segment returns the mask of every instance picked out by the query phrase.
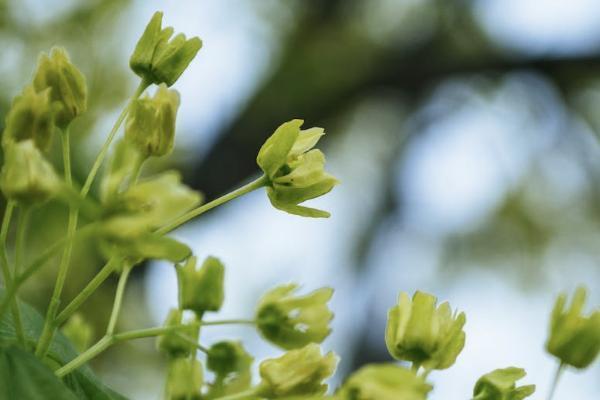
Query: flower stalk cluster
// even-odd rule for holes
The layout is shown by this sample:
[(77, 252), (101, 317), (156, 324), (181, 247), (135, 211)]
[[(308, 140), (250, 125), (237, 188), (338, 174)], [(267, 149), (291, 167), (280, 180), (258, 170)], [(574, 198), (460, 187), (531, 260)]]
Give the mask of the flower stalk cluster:
[[(7, 115), (2, 145), (5, 156), (0, 175), (0, 189), (8, 201), (0, 232), (0, 263), (5, 289), (0, 305), (0, 321), (11, 321), (16, 344), (53, 368), (53, 379), (70, 390), (80, 368), (112, 346), (131, 340), (153, 337), (166, 365), (164, 397), (169, 400), (238, 400), (242, 399), (335, 400), (425, 400), (433, 388), (428, 374), (453, 367), (466, 344), (466, 314), (453, 310), (447, 301), (438, 305), (436, 296), (418, 291), (411, 296), (401, 292), (397, 304), (389, 310), (385, 338), (390, 361), (362, 366), (336, 388), (329, 388), (328, 380), (334, 374), (340, 357), (321, 347), (330, 334), (334, 314), (329, 305), (335, 291), (327, 286), (304, 294), (296, 283), (277, 285), (258, 299), (253, 317), (229, 320), (212, 319), (225, 303), (227, 268), (217, 257), (209, 256), (200, 263), (189, 245), (168, 235), (171, 231), (217, 207), (263, 187), (273, 208), (298, 216), (322, 219), (331, 215), (327, 211), (307, 206), (305, 202), (328, 194), (339, 182), (325, 170), (325, 155), (315, 147), (325, 133), (322, 128), (301, 129), (303, 121), (296, 118), (279, 126), (259, 150), (256, 160), (262, 174), (250, 183), (205, 204), (202, 194), (184, 184), (178, 171), (167, 171), (152, 175), (143, 174), (146, 160), (169, 155), (174, 148), (180, 95), (173, 87), (200, 50), (202, 42), (162, 27), (162, 13), (155, 12), (130, 57), (130, 67), (141, 81), (108, 134), (80, 190), (71, 172), (70, 124), (87, 110), (87, 89), (84, 74), (75, 67), (64, 49), (56, 48), (41, 56), (32, 80), (15, 99)], [(163, 326), (120, 332), (119, 319), (130, 273), (137, 265), (150, 258), (171, 262), (178, 281), (179, 304), (167, 314)], [(558, 298), (552, 316), (546, 350), (560, 361), (552, 393), (564, 368), (586, 369), (595, 361), (600, 350), (600, 310), (583, 315), (586, 291), (578, 288), (569, 308), (564, 294)], [(30, 210), (52, 201), (63, 202), (69, 211), (65, 236), (26, 265), (23, 257)], [(55, 286), (47, 308), (42, 331), (35, 334), (25, 329), (18, 298), (20, 287), (61, 250)], [(90, 236), (107, 262), (70, 302), (64, 301), (62, 290), (67, 280), (75, 238)], [(474, 385), (472, 400), (519, 400), (534, 394), (535, 385), (516, 385), (526, 374), (522, 368), (508, 367), (484, 374)], [(201, 343), (202, 331), (214, 325), (244, 324), (254, 328), (263, 339), (282, 351), (280, 355), (259, 362), (256, 380), (253, 376), (254, 358), (241, 341), (221, 340), (211, 344)], [(107, 327), (94, 343), (95, 334), (79, 309), (113, 273), (119, 278)], [(58, 362), (50, 351), (52, 345), (66, 336), (79, 352), (76, 357)], [(55, 135), (61, 139), (62, 169), (54, 166), (47, 155)], [(18, 212), (14, 257), (9, 257), (7, 242), (13, 215)], [(97, 199), (91, 189), (106, 158), (111, 158), (100, 179)], [(124, 136), (114, 143), (122, 127)], [(85, 214), (85, 224), (80, 221), (79, 214)]]

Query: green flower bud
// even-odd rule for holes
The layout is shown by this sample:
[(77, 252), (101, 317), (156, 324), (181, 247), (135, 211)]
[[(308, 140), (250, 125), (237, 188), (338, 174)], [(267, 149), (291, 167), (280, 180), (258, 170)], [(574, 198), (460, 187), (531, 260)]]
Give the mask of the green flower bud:
[(279, 358), (265, 360), (260, 365), (259, 370), (262, 380), (257, 389), (256, 395), (270, 399), (281, 398), (287, 396), (317, 395), (325, 393), (328, 385), (322, 382), (331, 376), (335, 371), (338, 360), (337, 356), (331, 352), (321, 355), (320, 347), (316, 344), (310, 344), (303, 348), (289, 351)]
[(417, 291), (411, 301), (406, 293), (401, 293), (398, 304), (389, 310), (386, 332), (386, 344), (390, 353), (394, 358), (412, 362), (427, 369), (447, 369), (453, 364), (465, 345), (465, 335), (463, 329), (466, 319), (464, 313), (452, 313), (450, 306), (446, 301), (436, 309), (437, 299), (432, 295)]
[(78, 116), (85, 112), (87, 107), (87, 89), (84, 75), (72, 64), (65, 49), (61, 48), (53, 48), (49, 56), (43, 53), (40, 57), (33, 81), (34, 88), (39, 92), (51, 88), (50, 99), (58, 104), (58, 110), (56, 114), (56, 125), (62, 129), (64, 129)]
[(588, 316), (583, 316), (582, 311), (586, 297), (586, 290), (582, 287), (578, 287), (574, 295), (570, 309), (565, 310), (567, 299), (566, 294), (562, 294), (558, 297), (552, 312), (550, 328), (550, 335), (546, 344), (547, 351), (558, 358), (564, 363), (580, 369), (588, 367), (596, 358), (600, 350), (600, 310), (596, 309)]
[(34, 144), (33, 140), (26, 140), (9, 145), (5, 153), (5, 162), (0, 173), (0, 187), (5, 196), (9, 199), (15, 200), (20, 203), (25, 204), (43, 203), (56, 194), (60, 187), (60, 182), (53, 168)]
[(169, 154), (173, 148), (177, 110), (179, 106), (179, 95), (177, 91), (168, 89), (164, 84), (161, 84), (153, 98), (147, 96), (138, 99), (133, 102), (129, 113), (125, 129), (125, 138), (129, 141), (146, 157), (159, 157)]
[(170, 361), (168, 370), (167, 383), (167, 399), (172, 400), (202, 400), (201, 391), (203, 383), (203, 372), (201, 364), (198, 360), (186, 358), (177, 358)]
[(211, 346), (208, 352), (207, 359), (207, 368), (215, 373), (215, 377), (214, 382), (209, 385), (209, 390), (206, 396), (208, 400), (239, 393), (248, 389), (251, 384), (251, 366), (253, 359), (245, 350), (240, 342), (228, 341), (222, 341)]
[(200, 317), (207, 311), (217, 311), (221, 308), (224, 298), (224, 266), (216, 257), (208, 257), (204, 262), (200, 269), (196, 269), (196, 257), (190, 257), (183, 266), (177, 269), (180, 287), (181, 308), (194, 311)]
[(281, 125), (261, 148), (257, 157), (257, 162), (268, 180), (267, 193), (272, 205), (277, 208), (292, 214), (309, 217), (330, 217), (328, 212), (298, 205), (305, 201), (319, 197), (329, 192), (338, 182), (336, 178), (324, 172), (325, 158), (321, 151), (312, 149), (324, 133), (323, 128), (313, 128), (301, 131), (302, 120), (295, 119)]
[(123, 193), (119, 197), (113, 206), (112, 214), (102, 223), (102, 230), (105, 235), (122, 240), (133, 238), (165, 225), (201, 203), (201, 195), (182, 184), (180, 174), (174, 171), (169, 171), (162, 174), (140, 182), (130, 187)]
[(183, 312), (178, 309), (171, 309), (165, 321), (164, 326), (169, 327), (176, 327), (180, 326), (183, 328), (170, 331), (158, 337), (157, 342), (158, 349), (172, 358), (185, 357), (192, 353), (196, 349), (192, 341), (196, 341), (199, 331), (197, 327), (193, 325), (186, 325), (182, 323)]
[(62, 332), (70, 341), (78, 352), (83, 352), (90, 346), (93, 335), (93, 329), (91, 325), (85, 321), (79, 313), (75, 313), (62, 328)]
[(368, 365), (363, 367), (349, 377), (337, 394), (337, 399), (342, 400), (396, 400), (400, 399), (405, 400), (425, 400), (428, 393), (432, 390), (432, 386), (426, 383), (424, 379), (416, 375), (415, 372), (397, 365), (385, 363), (387, 364)]
[(256, 314), (256, 324), (259, 331), (264, 338), (282, 348), (288, 350), (302, 347), (310, 343), (322, 343), (331, 331), (329, 324), (334, 315), (327, 305), (333, 294), (333, 288), (322, 288), (304, 296), (295, 296), (298, 287), (295, 283), (278, 287), (266, 293), (259, 302)]
[(187, 40), (184, 34), (179, 34), (169, 41), (174, 31), (172, 27), (162, 28), (163, 12), (156, 12), (148, 24), (137, 45), (130, 59), (130, 67), (137, 75), (148, 82), (157, 84), (164, 83), (168, 86), (172, 86), (188, 66), (202, 46), (202, 42), (197, 36)]
[(516, 382), (527, 375), (524, 369), (513, 367), (503, 369), (497, 369), (489, 373), (482, 376), (477, 382), (474, 388), (473, 395), (473, 400), (520, 400), (530, 396), (535, 392), (535, 385), (529, 385), (516, 387)]
[(54, 108), (51, 103), (50, 98), (50, 89), (37, 93), (32, 86), (27, 86), (21, 94), (15, 98), (9, 111), (6, 118), (6, 125), (2, 139), (5, 148), (14, 142), (19, 142), (25, 140), (32, 139), (37, 147), (43, 151), (48, 149), (51, 143), (52, 136), (54, 129)]

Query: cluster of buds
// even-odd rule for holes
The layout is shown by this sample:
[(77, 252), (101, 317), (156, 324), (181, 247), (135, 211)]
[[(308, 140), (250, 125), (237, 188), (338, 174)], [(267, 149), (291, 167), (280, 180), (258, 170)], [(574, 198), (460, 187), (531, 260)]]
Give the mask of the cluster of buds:
[(15, 98), (7, 115), (2, 141), (5, 159), (0, 176), (0, 186), (6, 197), (23, 205), (33, 205), (42, 203), (55, 196), (62, 187), (59, 179), (52, 166), (45, 158), (43, 152), (50, 148), (54, 131), (58, 129), (65, 132), (70, 123), (86, 109), (87, 95), (85, 80), (81, 72), (71, 63), (65, 49), (53, 48), (50, 55), (42, 54), (35, 72), (32, 84), (26, 86), (22, 93)]

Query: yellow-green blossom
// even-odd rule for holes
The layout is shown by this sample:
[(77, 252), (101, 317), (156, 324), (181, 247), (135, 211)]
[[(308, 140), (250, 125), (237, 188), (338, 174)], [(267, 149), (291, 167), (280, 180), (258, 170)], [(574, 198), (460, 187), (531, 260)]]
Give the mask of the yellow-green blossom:
[(85, 112), (87, 108), (87, 89), (84, 75), (72, 64), (65, 49), (57, 47), (51, 50), (50, 56), (43, 54), (40, 57), (37, 69), (34, 77), (33, 84), (36, 91), (40, 92), (50, 88), (50, 97), (53, 102), (57, 104), (56, 125), (62, 129), (64, 129), (78, 116)]
[(208, 351), (207, 356), (207, 368), (216, 374), (214, 381), (210, 384), (206, 399), (210, 400), (229, 395), (235, 394), (247, 390), (251, 384), (251, 365), (254, 358), (247, 353), (240, 342), (230, 341), (221, 341), (211, 346)]
[(179, 283), (179, 291), (182, 309), (193, 310), (200, 318), (207, 311), (218, 311), (222, 306), (224, 299), (224, 266), (216, 257), (207, 257), (199, 269), (196, 268), (196, 257), (190, 257), (182, 266), (177, 268)]
[(175, 358), (169, 362), (167, 381), (167, 400), (202, 400), (201, 391), (203, 383), (203, 372), (202, 367), (199, 361), (195, 359), (183, 358)]
[(130, 67), (136, 74), (149, 83), (159, 84), (164, 83), (168, 86), (173, 85), (188, 66), (202, 46), (202, 42), (197, 36), (187, 40), (184, 34), (179, 34), (170, 39), (174, 32), (172, 27), (162, 28), (163, 12), (155, 12), (138, 42), (130, 59)]
[(5, 150), (5, 160), (0, 173), (0, 187), (5, 196), (8, 198), (24, 204), (31, 204), (44, 202), (56, 194), (61, 187), (61, 183), (52, 166), (44, 157), (40, 151), (35, 145), (32, 139), (10, 144)]
[(329, 213), (325, 211), (298, 205), (305, 201), (319, 197), (329, 192), (338, 183), (337, 179), (324, 171), (325, 157), (322, 152), (313, 148), (324, 133), (323, 128), (313, 128), (305, 130), (300, 130), (303, 121), (296, 119), (281, 125), (261, 148), (257, 157), (257, 162), (268, 180), (267, 191), (269, 199), (274, 207), (292, 214), (309, 217), (330, 217)]
[(177, 110), (179, 106), (179, 95), (177, 91), (168, 89), (164, 84), (161, 84), (153, 97), (147, 96), (137, 99), (132, 103), (125, 127), (125, 138), (135, 146), (144, 157), (158, 157), (166, 155), (172, 151), (174, 142)]
[(55, 109), (52, 105), (49, 88), (40, 92), (36, 92), (32, 86), (27, 86), (20, 95), (15, 98), (9, 111), (6, 117), (6, 123), (2, 138), (3, 146), (8, 147), (11, 143), (31, 139), (40, 150), (48, 150), (51, 143), (53, 132), (55, 128), (54, 123), (54, 113)]
[(524, 369), (513, 367), (498, 369), (482, 376), (477, 382), (473, 391), (473, 400), (521, 400), (532, 395), (535, 391), (535, 385), (529, 385), (517, 387), (515, 382), (525, 377), (526, 373)]
[(586, 289), (580, 286), (575, 293), (570, 308), (565, 310), (567, 299), (566, 294), (562, 294), (558, 297), (552, 312), (550, 327), (550, 335), (546, 344), (548, 352), (560, 359), (562, 363), (578, 368), (587, 368), (596, 358), (600, 350), (600, 310), (596, 309), (588, 316), (582, 315), (586, 296)]
[(397, 365), (391, 364), (374, 364), (365, 366), (353, 373), (343, 385), (336, 395), (336, 400), (425, 400), (428, 393), (432, 390), (432, 386), (426, 383), (424, 379), (416, 375), (415, 372)]
[(323, 382), (332, 375), (335, 371), (338, 360), (337, 356), (331, 352), (322, 356), (320, 348), (317, 344), (310, 344), (303, 348), (289, 351), (279, 358), (265, 360), (260, 365), (259, 370), (262, 380), (257, 389), (256, 394), (267, 399), (278, 399), (288, 396), (315, 395), (326, 393), (327, 385)]
[(321, 343), (331, 332), (329, 325), (334, 315), (327, 305), (333, 294), (333, 288), (322, 288), (303, 296), (299, 296), (295, 294), (298, 288), (297, 284), (289, 284), (274, 288), (263, 296), (258, 305), (255, 319), (259, 331), (264, 338), (284, 349), (293, 349), (305, 346), (310, 343)]
[(416, 366), (422, 366), (427, 369), (446, 369), (452, 365), (464, 347), (465, 335), (463, 329), (466, 319), (464, 313), (452, 312), (450, 305), (446, 302), (436, 308), (437, 299), (432, 295), (417, 291), (411, 301), (407, 293), (400, 293), (398, 304), (389, 310), (386, 332), (386, 345), (391, 355), (396, 359), (413, 362)]

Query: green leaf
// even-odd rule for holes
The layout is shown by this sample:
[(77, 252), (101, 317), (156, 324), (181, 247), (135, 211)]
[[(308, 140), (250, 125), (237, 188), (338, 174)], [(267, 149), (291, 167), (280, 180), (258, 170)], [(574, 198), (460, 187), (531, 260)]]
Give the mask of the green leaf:
[(6, 347), (0, 347), (0, 398), (5, 399), (34, 400), (59, 399), (64, 400), (76, 400), (77, 398), (74, 393), (57, 378), (49, 367), (44, 364), (32, 354), (22, 349), (15, 346), (10, 346)]
[[(85, 400), (126, 400), (126, 398), (107, 387), (97, 378), (89, 367), (82, 366), (64, 379), (64, 385), (74, 392), (77, 398)], [(29, 348), (34, 348), (40, 336), (43, 326), (43, 317), (32, 307), (23, 302), (19, 302), (26, 340)], [(78, 355), (73, 346), (62, 333), (57, 332), (50, 346), (45, 363), (55, 366), (62, 366)], [(6, 346), (16, 342), (16, 337), (11, 314), (7, 312), (0, 320), (0, 343)], [(0, 286), (0, 299), (4, 296), (5, 290)], [(60, 397), (45, 397), (45, 399), (51, 398), (63, 399)]]

